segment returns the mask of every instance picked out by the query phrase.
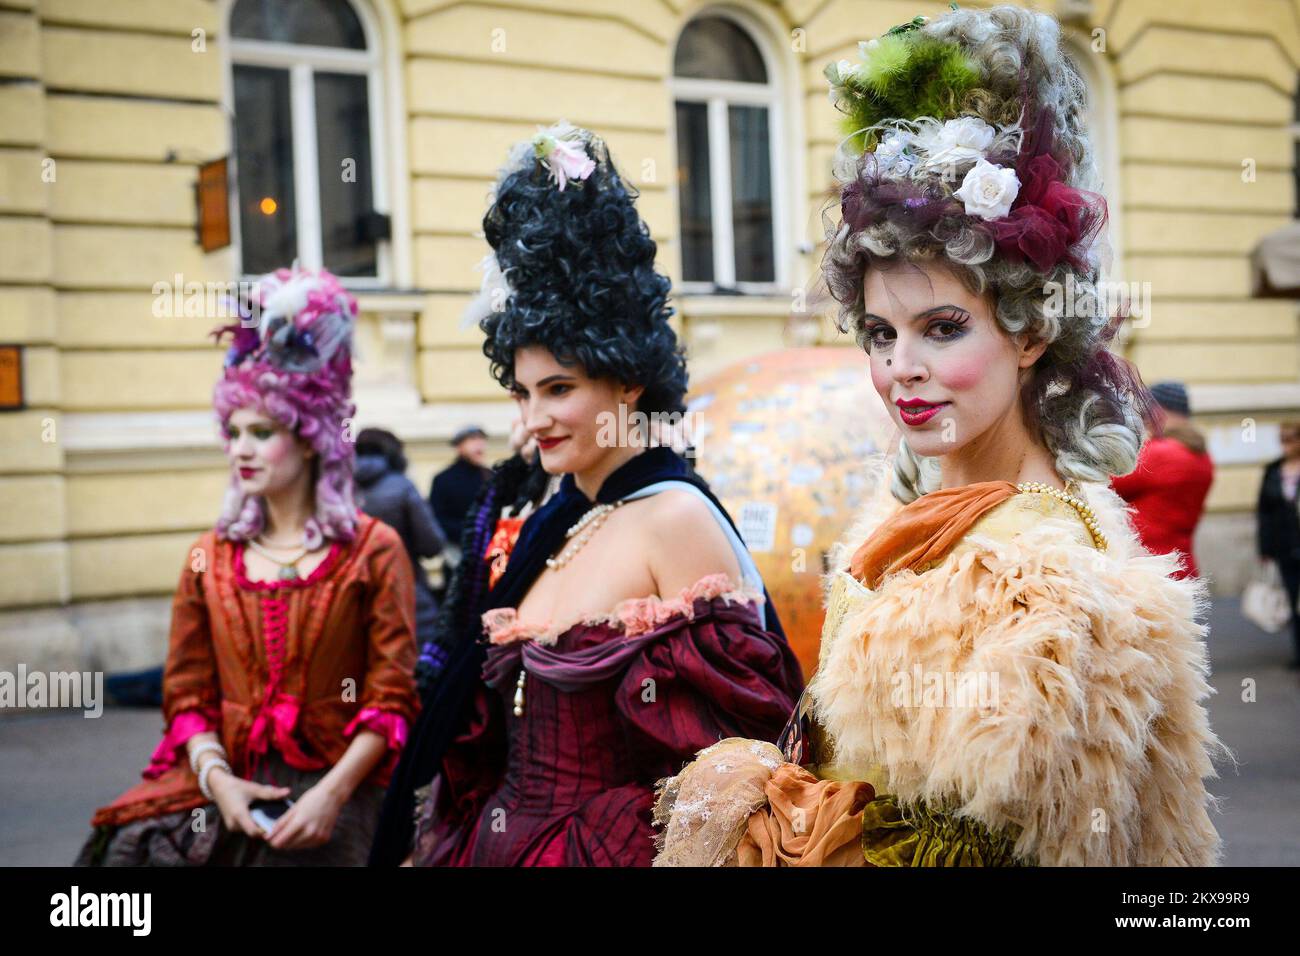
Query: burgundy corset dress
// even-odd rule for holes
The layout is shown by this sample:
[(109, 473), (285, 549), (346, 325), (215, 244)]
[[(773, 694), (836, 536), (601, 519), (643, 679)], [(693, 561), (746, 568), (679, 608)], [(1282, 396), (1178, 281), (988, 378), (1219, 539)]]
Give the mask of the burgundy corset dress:
[(653, 597), (622, 602), (609, 617), (579, 622), (558, 633), (517, 622), (512, 608), (488, 612), (484, 625), (492, 641), (469, 727), (451, 745), (419, 811), (414, 860), (419, 865), (593, 865), (616, 866), (649, 865), (655, 853), (650, 816), (656, 780), (676, 773), (698, 750), (730, 735), (776, 740), (801, 688), (798, 667), (785, 641), (760, 625), (761, 596), (731, 589), (724, 574), (702, 579), (674, 601)]

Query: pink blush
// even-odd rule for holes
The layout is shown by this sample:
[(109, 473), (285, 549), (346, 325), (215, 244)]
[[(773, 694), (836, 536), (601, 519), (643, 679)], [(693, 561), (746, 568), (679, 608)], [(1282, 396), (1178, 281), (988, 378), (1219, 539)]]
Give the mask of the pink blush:
[(989, 369), (996, 359), (996, 355), (972, 355), (968, 354), (958, 358), (954, 356), (950, 362), (941, 362), (935, 370), (936, 378), (946, 392), (950, 393), (966, 391), (977, 387), (986, 376)]
[(269, 465), (278, 466), (284, 463), (291, 455), (293, 448), (292, 436), (285, 432), (278, 432), (274, 438), (262, 444), (260, 457)]

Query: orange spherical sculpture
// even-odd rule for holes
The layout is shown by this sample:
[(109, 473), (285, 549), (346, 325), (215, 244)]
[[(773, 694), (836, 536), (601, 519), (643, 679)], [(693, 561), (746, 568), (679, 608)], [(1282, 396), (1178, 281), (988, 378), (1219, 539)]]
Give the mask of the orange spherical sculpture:
[(829, 549), (847, 529), (871, 488), (865, 471), (868, 458), (888, 450), (896, 429), (871, 383), (866, 356), (857, 348), (815, 347), (774, 352), (735, 364), (692, 386), (689, 407), (697, 468), (735, 519), (771, 594), (787, 635), (807, 678), (816, 668), (823, 613), (821, 578)]

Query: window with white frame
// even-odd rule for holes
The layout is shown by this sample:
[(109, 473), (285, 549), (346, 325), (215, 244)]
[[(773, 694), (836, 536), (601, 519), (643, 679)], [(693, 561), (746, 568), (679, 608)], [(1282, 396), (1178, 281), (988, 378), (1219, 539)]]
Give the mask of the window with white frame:
[(347, 0), (237, 0), (231, 8), (229, 38), (232, 72), (238, 229), (242, 274), (254, 276), (297, 260), (306, 268), (324, 267), (358, 287), (390, 284), (390, 230), (382, 150), (382, 73), (377, 29), (360, 6)]
[(676, 117), (677, 173), (681, 237), (682, 288), (688, 292), (771, 292), (784, 283), (784, 264), (778, 250), (779, 199), (774, 183), (779, 137), (779, 91), (773, 81), (771, 64), (744, 24), (718, 11), (698, 17), (685, 27), (676, 45), (672, 85)]

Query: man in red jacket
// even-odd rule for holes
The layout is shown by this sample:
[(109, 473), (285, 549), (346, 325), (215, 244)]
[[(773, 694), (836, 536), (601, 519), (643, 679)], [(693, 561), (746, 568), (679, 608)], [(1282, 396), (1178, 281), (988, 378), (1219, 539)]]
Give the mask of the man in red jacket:
[(1161, 382), (1152, 387), (1151, 392), (1158, 406), (1151, 435), (1144, 444), (1134, 472), (1111, 479), (1114, 490), (1132, 506), (1133, 524), (1144, 546), (1153, 553), (1181, 552), (1183, 569), (1175, 576), (1186, 578), (1200, 576), (1192, 551), (1192, 540), (1213, 480), (1213, 463), (1206, 451), (1205, 438), (1190, 424), (1190, 411), (1186, 388), (1180, 382)]

